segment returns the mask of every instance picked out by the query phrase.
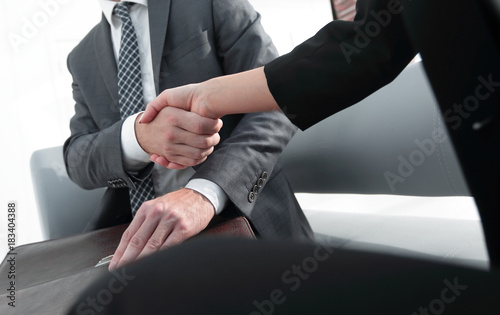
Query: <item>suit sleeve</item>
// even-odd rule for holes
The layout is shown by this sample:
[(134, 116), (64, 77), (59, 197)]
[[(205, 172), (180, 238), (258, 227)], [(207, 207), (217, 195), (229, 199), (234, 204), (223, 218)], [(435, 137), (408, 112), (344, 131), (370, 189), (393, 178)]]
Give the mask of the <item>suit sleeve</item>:
[[(95, 62), (84, 62), (87, 57), (83, 56), (87, 50), (79, 47), (68, 56), (68, 67), (73, 77), (72, 89), (75, 102), (75, 113), (70, 122), (71, 135), (64, 144), (64, 158), (68, 175), (76, 184), (85, 189), (92, 189), (102, 187), (119, 188), (124, 187), (134, 187), (134, 178), (126, 172), (123, 165), (120, 138), (122, 123), (118, 110), (113, 110), (109, 103), (97, 106), (93, 109), (103, 112), (93, 113), (86, 102), (88, 96), (82, 91), (91, 91), (87, 93), (98, 93), (99, 90), (88, 86), (94, 84), (105, 84), (101, 82), (96, 82), (96, 76), (89, 77), (98, 69), (89, 70), (88, 67), (96, 67)], [(113, 102), (108, 96), (102, 95), (103, 102)], [(103, 117), (96, 121), (95, 117)], [(82, 83), (86, 88), (80, 87)], [(151, 171), (148, 166), (147, 171)]]
[(292, 52), (277, 59), (265, 66), (265, 72), (269, 88), (273, 96), (286, 115), (301, 129), (305, 129), (325, 118), (361, 100), (393, 80), (404, 68), (416, 54), (408, 39), (402, 19), (402, 11), (411, 8), (403, 6), (398, 0), (358, 0), (357, 5), (357, 13), (353, 22), (341, 21), (333, 21), (320, 30), (316, 35), (295, 48)]
[[(209, 158), (198, 169), (194, 177), (211, 180), (220, 186), (240, 211), (248, 214), (252, 209), (255, 203), (249, 200), (249, 194), (265, 172), (270, 175), (281, 153), (295, 133), (296, 129), (281, 112), (269, 112), (244, 115), (227, 139), (223, 141)], [(225, 75), (254, 68), (262, 65), (277, 57), (277, 51), (270, 38), (264, 31), (260, 21), (260, 16), (246, 0), (219, 0), (213, 2), (213, 14), (218, 52)]]

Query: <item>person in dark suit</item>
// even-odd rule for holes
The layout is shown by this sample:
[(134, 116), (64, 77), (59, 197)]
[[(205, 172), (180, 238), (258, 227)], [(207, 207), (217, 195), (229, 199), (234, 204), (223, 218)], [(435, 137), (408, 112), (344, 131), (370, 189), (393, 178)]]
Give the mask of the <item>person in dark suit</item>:
[[(140, 114), (127, 117), (120, 117), (119, 86), (117, 77), (120, 46), (120, 19), (112, 13), (116, 1), (100, 0), (104, 18), (68, 56), (68, 66), (73, 78), (73, 94), (76, 102), (75, 115), (70, 121), (71, 135), (64, 145), (64, 157), (70, 178), (83, 188), (109, 187), (102, 203), (88, 229), (100, 228), (129, 220), (131, 209), (129, 198), (137, 185), (151, 176), (157, 198), (142, 204), (123, 237), (111, 266), (121, 265), (136, 258), (187, 239), (204, 229), (215, 214), (229, 217), (241, 214), (247, 217), (259, 236), (263, 238), (287, 238), (307, 240), (312, 239), (312, 231), (277, 160), (296, 130), (281, 112), (226, 116), (223, 121), (226, 129), (220, 132), (221, 141), (209, 158), (205, 158), (218, 139), (216, 133), (221, 123), (173, 108), (162, 111), (157, 124), (137, 125)], [(264, 64), (277, 56), (277, 51), (260, 24), (260, 17), (246, 0), (217, 1), (171, 0), (136, 1), (129, 10), (137, 35), (141, 67), (144, 105), (165, 89), (206, 80), (212, 77), (239, 72)], [(165, 148), (161, 155), (168, 156), (170, 167), (183, 169), (166, 169), (149, 161), (149, 153), (159, 148)], [(195, 126), (209, 126), (200, 131), (204, 136), (197, 147), (193, 143), (199, 136), (186, 131), (191, 131), (190, 122)], [(179, 137), (165, 136), (173, 128), (177, 128), (171, 134)], [(194, 171), (190, 166), (202, 162)], [(137, 140), (134, 147), (134, 128)]]

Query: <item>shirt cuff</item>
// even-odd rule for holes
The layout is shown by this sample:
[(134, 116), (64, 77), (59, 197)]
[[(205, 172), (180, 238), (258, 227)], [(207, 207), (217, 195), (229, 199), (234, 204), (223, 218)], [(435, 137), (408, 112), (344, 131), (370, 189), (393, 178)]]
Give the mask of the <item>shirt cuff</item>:
[(189, 181), (185, 188), (194, 190), (198, 192), (204, 196), (211, 202), (214, 207), (216, 215), (221, 213), (224, 208), (227, 201), (228, 197), (224, 191), (216, 184), (208, 180), (200, 178), (196, 178)]
[(149, 159), (150, 155), (143, 150), (139, 144), (136, 137), (135, 130), (135, 121), (137, 116), (143, 112), (139, 112), (126, 118), (122, 126), (121, 133), (121, 140), (122, 154), (124, 166), (126, 171), (134, 172), (139, 171), (145, 167), (151, 162)]

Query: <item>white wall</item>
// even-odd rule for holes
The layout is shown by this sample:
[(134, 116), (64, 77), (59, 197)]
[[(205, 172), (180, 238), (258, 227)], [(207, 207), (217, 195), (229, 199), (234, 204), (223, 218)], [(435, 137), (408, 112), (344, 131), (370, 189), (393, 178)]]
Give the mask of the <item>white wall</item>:
[[(17, 217), (18, 245), (38, 241), (42, 239), (32, 187), (29, 165), (29, 158), (34, 150), (61, 145), (69, 135), (68, 123), (73, 113), (73, 103), (71, 93), (71, 79), (66, 67), (66, 56), (79, 41), (101, 18), (100, 9), (96, 0), (34, 0), (14, 1), (0, 0), (0, 99), (2, 118), (0, 129), (2, 152), (0, 156), (0, 257), (6, 252), (7, 244), (6, 236), (7, 228), (7, 203), (13, 200), (18, 202)], [(322, 26), (331, 20), (330, 0), (250, 0), (263, 17), (262, 22), (266, 30), (271, 35), (281, 55), (288, 52), (296, 45), (311, 36)]]

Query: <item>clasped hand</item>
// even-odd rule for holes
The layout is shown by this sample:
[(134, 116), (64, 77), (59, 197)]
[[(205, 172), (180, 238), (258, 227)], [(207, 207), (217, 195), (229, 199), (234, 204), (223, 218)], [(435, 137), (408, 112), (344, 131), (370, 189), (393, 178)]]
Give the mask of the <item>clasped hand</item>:
[[(196, 108), (191, 104), (195, 103), (193, 93), (197, 86), (196, 84), (193, 84), (185, 86), (179, 87), (162, 92), (159, 96), (148, 105), (138, 125), (139, 129), (144, 124), (152, 124), (157, 121), (162, 121), (163, 112), (167, 110), (177, 112), (190, 113), (199, 120), (196, 122), (192, 122), (191, 126), (188, 130), (196, 134), (191, 134), (191, 145), (195, 145), (195, 148), (185, 148), (184, 153), (190, 156), (183, 155), (182, 157), (174, 157), (164, 154), (167, 150), (156, 147), (147, 152), (151, 154), (151, 160), (158, 164), (168, 168), (180, 168), (187, 163), (192, 166), (201, 163), (213, 150), (205, 146), (221, 139), (216, 136), (209, 137), (203, 132), (212, 131), (218, 128), (216, 132), (222, 127), (222, 121), (215, 115), (211, 115), (202, 111), (203, 107)], [(217, 122), (216, 126), (213, 122)], [(171, 132), (170, 136), (174, 136)], [(197, 126), (192, 126), (197, 123)]]
[[(265, 111), (280, 110), (267, 85), (264, 67), (254, 69), (236, 74), (218, 77), (200, 83), (187, 85), (165, 90), (155, 99), (148, 105), (142, 117), (142, 122), (147, 123), (154, 121), (160, 116), (164, 108), (175, 107), (205, 117), (216, 119), (226, 115), (241, 113), (248, 113)], [(168, 157), (159, 152), (152, 151), (151, 160), (166, 167), (172, 164)]]
[(219, 119), (212, 119), (201, 116), (197, 114), (173, 107), (166, 107), (157, 113), (156, 119), (147, 123), (139, 123), (141, 116), (138, 116), (135, 126), (135, 130), (138, 143), (149, 154), (155, 154), (163, 157), (161, 165), (168, 168), (175, 169), (181, 169), (199, 164), (206, 160), (207, 156), (213, 152), (214, 147), (220, 140), (218, 132), (222, 126), (222, 121)]

